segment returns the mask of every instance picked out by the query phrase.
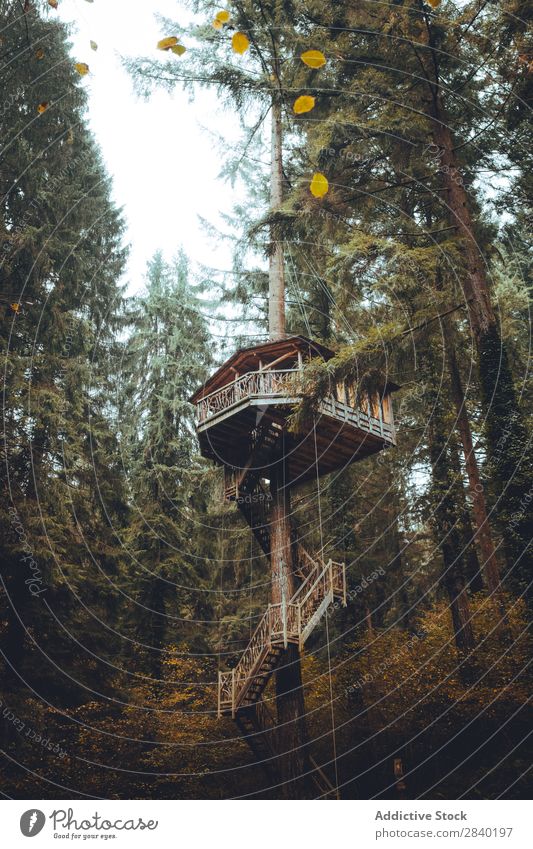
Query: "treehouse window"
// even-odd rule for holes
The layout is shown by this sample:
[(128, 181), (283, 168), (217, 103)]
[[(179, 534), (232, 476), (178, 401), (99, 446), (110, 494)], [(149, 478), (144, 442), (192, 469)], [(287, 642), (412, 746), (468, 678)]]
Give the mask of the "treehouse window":
[(385, 394), (382, 399), (382, 405), (383, 421), (388, 424), (392, 424), (392, 413), (391, 398), (390, 394)]
[(343, 404), (347, 404), (348, 402), (346, 390), (344, 382), (340, 382), (336, 384), (336, 397), (339, 402)]
[(356, 400), (356, 396), (355, 387), (351, 384), (346, 384), (346, 388), (347, 402), (350, 407), (354, 409), (357, 407)]

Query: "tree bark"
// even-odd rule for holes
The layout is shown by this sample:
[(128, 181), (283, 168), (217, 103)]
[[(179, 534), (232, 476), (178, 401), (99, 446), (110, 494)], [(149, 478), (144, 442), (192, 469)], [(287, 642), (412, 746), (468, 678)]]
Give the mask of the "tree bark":
[(458, 506), (460, 514), (460, 523), (466, 567), (465, 577), (470, 592), (480, 592), (484, 586), (480, 564), (475, 544), (475, 533), (472, 525), (470, 509), (467, 502), (462, 469), (460, 461), (458, 446), (453, 438), (449, 440), (449, 447), (451, 468), (456, 478), (456, 491), (459, 499)]
[(448, 595), (455, 640), (460, 661), (459, 673), (466, 684), (472, 677), (472, 665), (466, 656), (475, 648), (475, 642), (471, 619), (470, 607), (465, 580), (466, 568), (463, 550), (464, 548), (457, 517), (458, 507), (461, 501), (450, 458), (442, 401), (437, 392), (437, 382), (431, 349), (428, 347), (425, 358), (429, 387), (429, 399), (432, 412), (428, 431), (430, 460), (432, 469), (432, 519), (443, 560), (443, 568), (441, 583)]
[[(283, 782), (281, 790), (285, 798), (308, 798), (312, 794), (311, 779), (305, 775), (309, 770), (308, 733), (305, 718), (305, 707), (298, 645), (290, 644), (285, 652), (276, 674), (277, 736), (280, 772)], [(282, 439), (282, 456), (271, 472), (270, 490), (272, 498), (270, 528), (272, 591), (272, 604), (288, 603), (294, 593), (290, 516), (290, 491), (284, 482), (287, 478), (284, 443)]]
[(446, 347), (446, 353), (450, 380), (451, 392), (457, 414), (457, 426), (460, 436), (463, 450), (476, 529), (476, 539), (482, 556), (482, 569), (490, 595), (498, 592), (500, 585), (500, 575), (488, 516), (483, 484), (482, 483), (476, 458), (463, 388), (455, 348), (452, 341)]
[[(285, 337), (285, 286), (283, 248), (281, 240), (276, 237), (275, 226), (271, 223), (270, 232), (269, 278), (269, 330), (270, 338), (274, 340)], [(283, 199), (282, 127), (281, 99), (278, 92), (274, 92), (272, 99), (271, 175), (270, 196), (270, 210), (271, 214), (279, 208)]]

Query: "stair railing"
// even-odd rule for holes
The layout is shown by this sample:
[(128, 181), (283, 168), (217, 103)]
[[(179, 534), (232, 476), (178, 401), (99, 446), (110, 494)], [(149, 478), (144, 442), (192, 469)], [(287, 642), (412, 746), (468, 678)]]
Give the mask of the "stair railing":
[(333, 600), (337, 592), (345, 592), (344, 564), (334, 563), (331, 559), (325, 564), (320, 559), (314, 566), (288, 603), (269, 604), (248, 644), (235, 668), (228, 672), (219, 672), (218, 693), (218, 715), (230, 710), (233, 717), (253, 683), (260, 675), (261, 667), (267, 655), (273, 646), (287, 648), (289, 642), (295, 642), (302, 648), (307, 637), (318, 623), (322, 615)]

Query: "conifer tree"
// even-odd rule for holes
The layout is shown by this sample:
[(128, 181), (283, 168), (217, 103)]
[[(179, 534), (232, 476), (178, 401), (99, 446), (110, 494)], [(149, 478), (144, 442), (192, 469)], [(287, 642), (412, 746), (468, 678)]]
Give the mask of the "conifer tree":
[[(38, 692), (69, 701), (87, 698), (87, 688), (105, 689), (111, 679), (106, 659), (117, 652), (117, 632), (101, 625), (109, 608), (116, 614), (117, 597), (111, 586), (121, 568), (120, 552), (112, 527), (123, 523), (125, 511), (116, 437), (110, 422), (109, 394), (113, 384), (112, 363), (121, 302), (120, 276), (125, 258), (122, 221), (110, 198), (109, 181), (96, 146), (84, 122), (85, 94), (68, 50), (65, 28), (59, 22), (46, 19), (31, 5), (22, 12), (16, 4), (2, 2), (1, 10), (6, 26), (1, 47), (6, 70), (0, 119), (2, 143), (0, 238), (1, 344), (4, 381), (2, 489), (2, 609), (7, 625), (3, 634), (4, 672), (16, 687), (17, 674), (30, 675)], [(92, 658), (90, 664), (73, 655), (71, 641), (79, 634), (80, 656)], [(102, 663), (93, 663), (101, 651)]]
[(160, 678), (166, 643), (176, 641), (186, 633), (181, 621), (187, 612), (194, 618), (194, 611), (205, 613), (207, 606), (202, 593), (206, 589), (207, 567), (195, 554), (194, 541), (200, 533), (202, 500), (206, 498), (206, 468), (197, 455), (193, 411), (188, 399), (205, 378), (211, 359), (208, 328), (201, 311), (206, 308), (189, 277), (187, 259), (182, 251), (169, 265), (158, 252), (148, 264), (145, 291), (131, 300), (128, 312), (129, 337), (125, 348), (121, 392), (122, 441), (132, 500), (132, 515), (128, 531), (128, 545), (133, 558), (136, 589), (136, 618), (138, 639), (148, 650), (150, 671), (156, 680)]

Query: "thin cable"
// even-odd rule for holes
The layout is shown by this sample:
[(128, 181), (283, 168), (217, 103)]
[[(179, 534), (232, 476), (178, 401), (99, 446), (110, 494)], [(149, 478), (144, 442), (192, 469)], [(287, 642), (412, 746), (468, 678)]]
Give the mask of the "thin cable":
[[(219, 587), (219, 593), (218, 630), (219, 634), (218, 639), (218, 653), (217, 690), (220, 686), (220, 678), (222, 646), (222, 625), (223, 603), (223, 571), (225, 560), (224, 553), (224, 546), (226, 538), (225, 527), (225, 515), (224, 508), (225, 504), (223, 502), (222, 523), (221, 550), (220, 552), (222, 556), (219, 559), (219, 570), (220, 574)], [(225, 503), (224, 482), (223, 483), (222, 489), (223, 501)], [(219, 696), (217, 691), (217, 697)]]
[(250, 539), (250, 577), (249, 600), (249, 640), (251, 640), (252, 635), (253, 631), (252, 624), (253, 602), (253, 528), (251, 528)]

